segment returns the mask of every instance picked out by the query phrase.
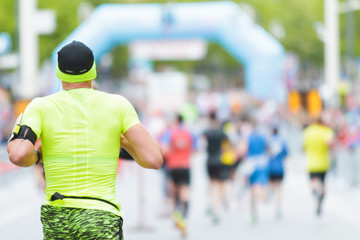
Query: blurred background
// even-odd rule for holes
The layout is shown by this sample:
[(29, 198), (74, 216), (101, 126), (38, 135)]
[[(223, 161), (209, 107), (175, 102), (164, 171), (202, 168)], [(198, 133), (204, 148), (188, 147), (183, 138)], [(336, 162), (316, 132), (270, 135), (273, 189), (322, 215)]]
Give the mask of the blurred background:
[[(0, 239), (42, 239), (42, 228), (40, 220), (40, 206), (43, 200), (43, 180), (36, 167), (18, 168), (9, 162), (6, 150), (6, 142), (16, 118), (33, 98), (61, 92), (61, 84), (55, 75), (57, 50), (73, 40), (82, 41), (94, 51), (98, 74), (95, 84), (97, 89), (127, 97), (134, 105), (145, 127), (160, 141), (162, 133), (170, 126), (174, 116), (179, 113), (185, 118), (185, 124), (196, 137), (198, 144), (191, 158), (191, 184), (187, 239), (289, 239), (358, 239), (360, 208), (358, 203), (360, 199), (360, 154), (358, 146), (360, 138), (360, 51), (359, 42), (360, 0), (284, 1), (274, 0), (212, 1), (122, 1), (74, 0), (70, 1), (38, 0), (1, 0), (0, 8)], [(240, 130), (249, 116), (257, 120), (263, 135), (268, 136), (271, 129), (276, 126), (290, 149), (285, 164), (285, 176), (282, 187), (283, 195), (281, 219), (274, 217), (274, 201), (268, 199), (258, 205), (259, 218), (256, 224), (251, 223), (249, 187), (231, 178), (231, 189), (219, 223), (214, 224), (207, 215), (209, 180), (206, 171), (206, 144), (200, 136), (209, 127), (208, 114), (216, 112), (217, 120), (222, 123), (227, 134), (247, 135)], [(134, 162), (119, 159), (117, 194), (123, 204), (125, 239), (180, 239), (181, 235), (168, 215), (166, 170), (156, 171), (140, 169)], [(304, 128), (310, 124), (310, 120), (318, 117), (335, 131), (335, 143), (331, 153), (331, 165), (326, 177), (326, 194), (322, 217), (315, 216), (315, 202), (312, 197), (302, 139)]]

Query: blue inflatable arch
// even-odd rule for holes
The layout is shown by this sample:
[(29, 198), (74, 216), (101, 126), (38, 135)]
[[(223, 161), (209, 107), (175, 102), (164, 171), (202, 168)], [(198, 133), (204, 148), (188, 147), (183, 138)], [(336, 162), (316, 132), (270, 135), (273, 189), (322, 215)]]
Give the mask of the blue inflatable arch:
[[(281, 44), (260, 26), (254, 23), (248, 15), (240, 9), (238, 5), (232, 2), (223, 1), (219, 2), (181, 3), (172, 3), (171, 5), (155, 4), (104, 4), (97, 7), (88, 19), (76, 29), (55, 49), (52, 55), (53, 66), (56, 66), (56, 53), (60, 48), (73, 40), (82, 41), (93, 50), (97, 62), (102, 55), (110, 51), (117, 46), (130, 43), (135, 40), (144, 39), (192, 39), (197, 38), (218, 43), (244, 66), (245, 78), (245, 86), (248, 92), (257, 98), (281, 101), (285, 100), (285, 89), (282, 79), (282, 63), (284, 55), (284, 50)], [(58, 90), (58, 80), (54, 81), (53, 93)]]

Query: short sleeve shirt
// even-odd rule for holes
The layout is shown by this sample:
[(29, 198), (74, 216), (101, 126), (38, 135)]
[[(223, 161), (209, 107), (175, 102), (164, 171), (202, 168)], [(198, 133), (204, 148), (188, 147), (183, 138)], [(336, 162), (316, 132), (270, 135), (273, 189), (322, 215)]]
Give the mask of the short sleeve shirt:
[(220, 158), (221, 152), (221, 144), (223, 140), (227, 139), (226, 135), (221, 128), (216, 128), (218, 129), (211, 129), (204, 131), (204, 135), (207, 141), (207, 154), (208, 152), (207, 163), (208, 165), (215, 166), (222, 165)]
[(306, 154), (307, 160), (307, 167), (310, 172), (326, 172), (330, 165), (330, 150), (328, 144), (334, 137), (334, 133), (332, 129), (326, 126), (321, 125), (317, 124), (309, 125), (304, 131), (303, 140), (304, 149)]
[(120, 148), (120, 136), (139, 122), (137, 114), (130, 102), (122, 96), (106, 93), (88, 88), (80, 88), (78, 89), (66, 90), (46, 97), (36, 98), (29, 104), (24, 113), (22, 125), (27, 125), (36, 133), (37, 137), (41, 137), (46, 183), (46, 194), (47, 204), (58, 206), (98, 209), (110, 211), (119, 215), (119, 211), (109, 204), (99, 201), (80, 199), (69, 199), (50, 201), (51, 196), (55, 191), (64, 195), (94, 197), (105, 199), (116, 204), (120, 208), (120, 204), (115, 196), (115, 184), (118, 159)]

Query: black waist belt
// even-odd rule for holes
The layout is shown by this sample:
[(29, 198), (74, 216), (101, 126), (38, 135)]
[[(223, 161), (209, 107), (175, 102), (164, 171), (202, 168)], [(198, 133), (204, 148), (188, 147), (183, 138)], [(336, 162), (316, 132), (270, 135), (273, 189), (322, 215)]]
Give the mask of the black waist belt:
[(97, 198), (93, 197), (79, 196), (66, 196), (61, 194), (57, 192), (55, 192), (51, 197), (50, 201), (61, 200), (63, 200), (65, 198), (82, 199), (88, 199), (101, 201), (109, 204), (116, 208), (118, 210), (119, 210), (118, 206), (111, 202), (104, 199)]

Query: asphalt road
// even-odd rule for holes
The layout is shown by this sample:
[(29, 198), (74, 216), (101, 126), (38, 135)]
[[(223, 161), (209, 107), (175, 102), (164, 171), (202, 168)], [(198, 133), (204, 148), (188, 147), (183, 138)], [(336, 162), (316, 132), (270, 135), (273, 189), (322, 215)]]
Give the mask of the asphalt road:
[[(346, 188), (340, 179), (329, 176), (327, 180), (327, 194), (324, 205), (324, 215), (319, 218), (315, 216), (315, 206), (309, 186), (309, 181), (305, 169), (304, 160), (301, 154), (292, 155), (288, 160), (286, 168), (287, 172), (283, 187), (284, 195), (283, 216), (280, 220), (275, 218), (274, 203), (270, 200), (259, 205), (259, 222), (255, 225), (250, 224), (249, 197), (247, 191), (241, 198), (236, 194), (232, 195), (231, 201), (228, 209), (222, 211), (219, 225), (214, 225), (206, 214), (207, 200), (207, 177), (205, 171), (205, 155), (201, 151), (192, 158), (192, 181), (187, 240), (234, 240), (238, 239), (255, 240), (269, 239), (280, 240), (284, 239), (301, 240), (317, 240), (321, 239), (332, 240), (359, 240), (360, 223), (358, 219), (360, 215), (360, 190)], [(145, 170), (140, 168), (132, 162), (124, 162), (121, 166), (117, 182), (117, 195), (121, 200), (124, 213), (124, 228), (126, 240), (172, 240), (181, 239), (180, 234), (169, 217), (163, 216), (167, 209), (163, 191), (163, 176), (161, 171)], [(6, 177), (6, 182), (0, 188), (0, 240), (42, 239), (42, 228), (40, 220), (40, 208), (43, 198), (43, 193), (38, 188), (33, 169), (29, 168), (18, 173), (16, 169)]]

